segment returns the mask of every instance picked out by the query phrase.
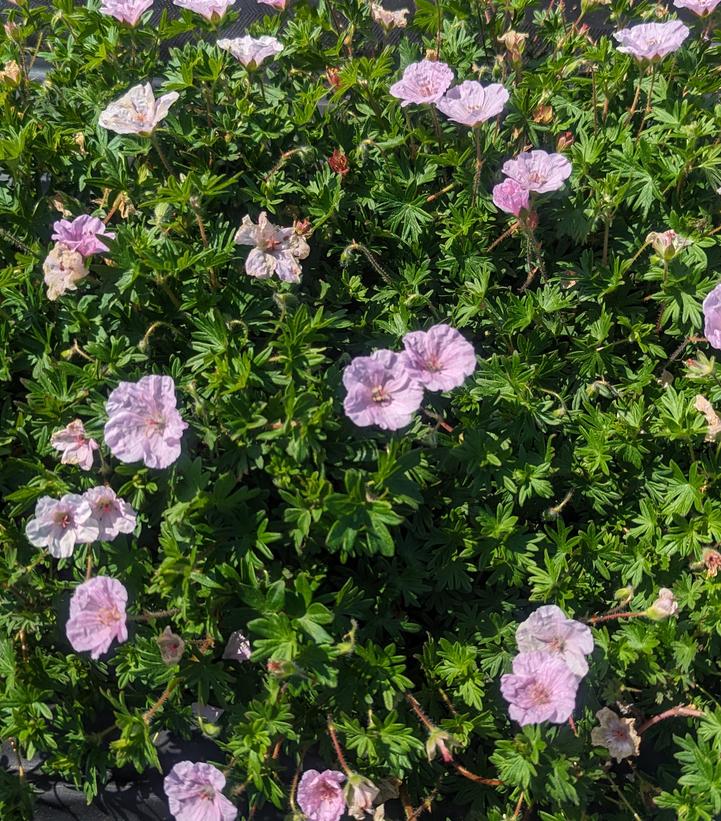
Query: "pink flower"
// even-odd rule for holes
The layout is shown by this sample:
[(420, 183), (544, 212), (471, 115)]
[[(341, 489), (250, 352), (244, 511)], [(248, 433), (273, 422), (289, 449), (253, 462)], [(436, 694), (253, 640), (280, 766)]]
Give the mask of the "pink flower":
[(242, 631), (238, 630), (233, 632), (229, 638), (223, 654), (223, 659), (241, 661), (248, 661), (251, 657), (251, 646), (249, 641)]
[(115, 493), (109, 486), (99, 486), (86, 491), (83, 496), (90, 505), (93, 517), (98, 524), (99, 530), (99, 539), (103, 541), (112, 541), (121, 533), (132, 533), (136, 525), (136, 514), (132, 507), (122, 499), (117, 497)]
[(452, 88), (437, 102), (437, 108), (450, 119), (461, 124), (472, 127), (500, 114), (509, 98), (509, 94), (502, 84), (492, 84), (486, 87), (475, 81), (464, 81), (459, 85)]
[(57, 243), (51, 250), (43, 263), (44, 281), (47, 287), (47, 298), (53, 302), (67, 291), (77, 289), (77, 283), (88, 275), (88, 270), (82, 255), (61, 243)]
[(121, 583), (115, 579), (103, 576), (96, 576), (76, 587), (70, 602), (70, 617), (66, 625), (66, 635), (73, 649), (77, 652), (90, 651), (92, 659), (97, 659), (109, 650), (114, 639), (123, 644), (128, 638), (126, 622), (127, 591)]
[(347, 391), (344, 403), (344, 412), (358, 426), (378, 425), (381, 429), (394, 430), (404, 427), (410, 423), (413, 414), (419, 408), (423, 398), (423, 386), (409, 375), (400, 356), (388, 350), (377, 350), (370, 356), (357, 356), (343, 371), (343, 383)]
[(296, 283), (300, 281), (301, 267), (298, 260), (306, 258), (311, 251), (304, 238), (292, 228), (280, 228), (268, 221), (266, 212), (261, 212), (257, 226), (248, 215), (244, 219), (234, 238), (235, 243), (255, 246), (246, 259), (245, 270), (251, 276), (264, 279), (269, 278), (274, 274), (284, 281)]
[(566, 179), (571, 175), (572, 165), (563, 155), (556, 153), (549, 154), (542, 150), (534, 150), (529, 152), (523, 152), (513, 159), (505, 162), (502, 168), (503, 174), (512, 179), (522, 187), (531, 192), (544, 193), (556, 190), (562, 187)]
[(216, 44), (220, 48), (227, 51), (243, 65), (250, 69), (256, 68), (266, 59), (279, 53), (283, 50), (283, 45), (273, 36), (263, 36), (256, 38), (245, 36), (240, 38), (230, 39), (219, 39)]
[(345, 776), (341, 771), (326, 770), (321, 773), (313, 769), (309, 769), (304, 772), (297, 789), (297, 801), (302, 811), (310, 821), (339, 821), (346, 809), (346, 804), (341, 785), (345, 780)]
[(135, 26), (139, 21), (143, 13), (153, 5), (153, 0), (102, 0), (101, 6), (99, 10), (100, 13), (111, 16), (121, 22), (127, 23), (131, 26)]
[(116, 233), (107, 231), (104, 223), (99, 218), (87, 215), (82, 215), (71, 221), (63, 219), (54, 223), (52, 239), (60, 242), (67, 247), (79, 253), (84, 257), (97, 253), (110, 250), (97, 236), (105, 236), (113, 240)]
[(664, 587), (659, 589), (658, 596), (651, 606), (646, 610), (646, 615), (653, 620), (660, 621), (674, 615), (678, 612), (678, 603), (672, 590)]
[(509, 717), (522, 725), (540, 723), (546, 721), (554, 723), (564, 723), (571, 715), (575, 706), (575, 701), (579, 680), (568, 668), (564, 661), (558, 656), (543, 652), (532, 652), (518, 654), (513, 661), (513, 673), (503, 675), (501, 679), (501, 693), (509, 705)]
[(199, 762), (182, 761), (176, 764), (164, 780), (164, 790), (168, 800), (170, 812), (177, 821), (234, 821), (238, 812), (232, 802), (221, 793), (227, 782), (222, 772), (210, 764)]
[(256, 0), (260, 4), (264, 4), (269, 5), (279, 10), (284, 10), (286, 6), (286, 0)]
[(427, 332), (419, 331), (406, 334), (403, 339), (405, 349), (400, 355), (402, 364), (409, 376), (431, 391), (446, 391), (462, 385), (466, 378), (476, 369), (476, 358), (474, 348), (457, 330), (446, 324), (438, 324), (430, 328)]
[(521, 653), (540, 651), (554, 655), (563, 660), (572, 673), (579, 677), (585, 676), (589, 669), (585, 657), (594, 651), (594, 642), (590, 628), (580, 622), (567, 618), (561, 609), (554, 605), (546, 605), (538, 608), (523, 622), (518, 627), (516, 633), (516, 641), (518, 649)]
[(120, 134), (136, 134), (147, 137), (167, 115), (171, 106), (179, 97), (178, 92), (171, 92), (160, 97), (156, 100), (150, 82), (132, 87), (125, 95), (111, 103), (101, 112), (98, 123), (102, 127)]
[(410, 11), (405, 8), (393, 11), (385, 9), (380, 3), (371, 2), (371, 17), (377, 23), (387, 32), (394, 28), (404, 28), (408, 25), (406, 18)]
[(505, 212), (518, 217), (523, 210), (528, 211), (530, 204), (530, 198), (528, 190), (513, 179), (507, 178), (502, 182), (494, 186), (492, 193), (493, 202), (499, 208)]
[(188, 425), (182, 419), (176, 408), (175, 386), (172, 378), (168, 376), (149, 375), (142, 378), (137, 383), (121, 382), (111, 393), (105, 406), (109, 417), (104, 429), (105, 440), (113, 454), (123, 462), (143, 461), (146, 466), (153, 468), (165, 468), (177, 460), (181, 452), (181, 438)]
[(595, 714), (599, 722), (599, 726), (593, 728), (591, 732), (591, 740), (593, 745), (607, 748), (611, 757), (619, 761), (625, 758), (638, 756), (641, 739), (634, 726), (635, 722), (633, 718), (621, 718), (606, 706)]
[(410, 104), (437, 103), (445, 93), (453, 79), (453, 72), (449, 66), (442, 62), (425, 59), (419, 62), (408, 65), (405, 70), (401, 80), (392, 85), (389, 90), (391, 95), (401, 100), (401, 106), (404, 107)]
[(72, 555), (75, 545), (79, 543), (90, 543), (99, 538), (99, 527), (93, 516), (88, 502), (82, 496), (75, 494), (66, 494), (58, 500), (47, 496), (40, 498), (37, 503), (34, 517), (28, 522), (25, 533), (30, 543), (37, 547), (47, 547), (49, 553), (56, 558), (66, 558)]
[(630, 54), (638, 60), (657, 60), (679, 49), (690, 33), (688, 27), (678, 20), (673, 20), (662, 23), (647, 23), (620, 30), (612, 35), (620, 44), (617, 48), (620, 52)]
[(68, 424), (65, 428), (52, 434), (51, 439), (51, 445), (63, 454), (61, 460), (62, 464), (78, 465), (83, 470), (90, 471), (94, 460), (94, 451), (98, 449), (96, 440), (86, 437), (82, 420), (76, 419)]
[(721, 284), (719, 284), (709, 293), (703, 301), (702, 307), (704, 316), (704, 334), (711, 347), (721, 350)]
[(678, 8), (687, 8), (699, 16), (707, 16), (715, 10), (721, 0), (674, 0), (674, 6)]
[(173, 4), (177, 6), (199, 14), (211, 22), (215, 22), (221, 19), (226, 13), (229, 7), (235, 4), (236, 0), (173, 0)]
[(682, 237), (672, 230), (668, 230), (664, 232), (652, 232), (647, 235), (646, 242), (652, 245), (657, 255), (666, 261), (670, 261), (677, 255), (679, 251), (691, 245), (691, 240)]

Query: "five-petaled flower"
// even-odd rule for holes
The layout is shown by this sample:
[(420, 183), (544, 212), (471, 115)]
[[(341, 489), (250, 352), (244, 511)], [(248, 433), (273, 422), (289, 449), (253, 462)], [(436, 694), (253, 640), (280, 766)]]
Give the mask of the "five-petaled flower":
[(400, 355), (384, 349), (367, 356), (356, 357), (343, 371), (343, 383), (347, 391), (344, 403), (344, 412), (358, 426), (376, 425), (385, 430), (396, 430), (409, 424), (414, 413), (420, 407), (423, 397), (423, 386), (409, 374)]
[(101, 0), (100, 13), (114, 18), (120, 22), (126, 23), (131, 26), (137, 25), (143, 13), (147, 10), (152, 7), (154, 0)]
[(164, 779), (164, 791), (168, 799), (170, 812), (177, 821), (234, 821), (238, 813), (237, 809), (229, 799), (222, 794), (227, 780), (222, 772), (212, 765), (202, 762), (183, 761), (174, 765), (171, 771)]
[(298, 785), (297, 794), (298, 804), (309, 821), (339, 821), (346, 809), (346, 802), (344, 797), (342, 785), (346, 777), (341, 771), (327, 770), (320, 772), (310, 768), (304, 772)]
[(618, 42), (617, 51), (629, 54), (639, 61), (656, 61), (679, 49), (690, 33), (688, 27), (678, 20), (672, 20), (661, 23), (646, 23), (620, 30), (613, 35)]
[(59, 499), (43, 496), (37, 502), (34, 516), (27, 524), (25, 533), (30, 543), (37, 547), (46, 547), (51, 555), (56, 558), (66, 558), (72, 555), (76, 544), (90, 543), (99, 538), (99, 526), (93, 515), (89, 502), (82, 496), (75, 494), (66, 494)]
[(560, 189), (571, 173), (572, 167), (571, 162), (559, 153), (548, 153), (542, 150), (534, 150), (529, 152), (523, 152), (516, 157), (505, 162), (502, 168), (503, 174), (517, 182), (522, 187), (531, 192), (544, 193)]
[(595, 714), (599, 722), (599, 726), (593, 728), (591, 732), (591, 740), (594, 745), (607, 748), (611, 757), (619, 761), (623, 759), (638, 755), (641, 739), (634, 726), (634, 718), (621, 718), (613, 711), (606, 706)]
[(151, 375), (143, 377), (136, 383), (122, 382), (112, 391), (105, 406), (109, 417), (104, 429), (105, 441), (114, 456), (124, 462), (143, 461), (146, 466), (153, 468), (165, 468), (177, 460), (181, 452), (181, 440), (184, 430), (189, 426), (182, 419), (176, 407), (175, 384), (170, 376)]
[(56, 221), (53, 225), (53, 233), (51, 238), (61, 243), (66, 247), (78, 252), (84, 257), (109, 250), (108, 246), (102, 241), (101, 237), (106, 237), (113, 240), (116, 233), (107, 231), (105, 224), (99, 218), (88, 215), (81, 215), (71, 221), (66, 219)]
[(84, 494), (84, 498), (89, 504), (92, 512), (93, 518), (98, 524), (99, 532), (98, 539), (104, 541), (112, 541), (121, 533), (127, 534), (132, 533), (136, 525), (136, 513), (130, 505), (116, 495), (112, 488), (104, 485), (87, 490)]
[(249, 641), (242, 631), (238, 630), (232, 633), (229, 638), (223, 653), (223, 659), (239, 661), (248, 661), (251, 657), (251, 646)]
[(66, 635), (71, 645), (76, 652), (90, 651), (92, 659), (97, 659), (109, 649), (114, 639), (123, 644), (128, 638), (126, 619), (127, 592), (124, 586), (114, 578), (97, 575), (76, 587), (70, 602), (70, 617), (66, 624)]
[(261, 65), (264, 60), (278, 54), (283, 50), (283, 46), (277, 38), (270, 36), (263, 36), (256, 38), (247, 35), (242, 37), (231, 39), (219, 39), (216, 44), (220, 48), (228, 52), (245, 67), (252, 70)]
[(102, 127), (120, 134), (136, 134), (142, 136), (149, 136), (155, 128), (167, 115), (171, 106), (178, 98), (179, 94), (173, 91), (156, 99), (150, 83), (136, 85), (117, 100), (111, 103), (101, 112), (98, 123)]
[(468, 127), (474, 127), (487, 120), (500, 114), (509, 98), (509, 93), (502, 84), (492, 84), (486, 87), (475, 81), (465, 81), (446, 92), (444, 96), (437, 102), (437, 108), (450, 119)]
[(52, 434), (51, 439), (51, 446), (62, 453), (61, 463), (75, 465), (86, 471), (91, 470), (94, 462), (94, 451), (98, 449), (98, 443), (93, 439), (86, 436), (84, 426), (81, 420), (75, 419), (64, 428)]
[(536, 609), (516, 630), (516, 644), (520, 652), (542, 651), (558, 657), (563, 660), (571, 671), (579, 677), (585, 676), (588, 671), (588, 664), (585, 657), (594, 651), (594, 642), (590, 628), (578, 621), (568, 618), (562, 610), (555, 605), (545, 605)]
[(447, 391), (462, 385), (465, 380), (476, 369), (476, 356), (473, 346), (455, 329), (444, 323), (432, 326), (428, 331), (416, 331), (406, 334), (403, 339), (405, 349), (400, 355), (401, 362), (409, 376), (430, 391)]
[(222, 18), (226, 13), (229, 7), (235, 4), (236, 0), (173, 0), (173, 4), (179, 7), (193, 12), (199, 14), (211, 22), (216, 22)]
[(579, 679), (568, 667), (564, 660), (557, 655), (545, 652), (536, 652), (520, 653), (513, 659), (512, 673), (503, 675), (501, 679), (501, 693), (509, 705), (509, 717), (522, 725), (539, 723), (547, 721), (554, 723), (564, 723), (571, 715), (574, 708)]
[(412, 104), (437, 103), (443, 96), (453, 80), (453, 71), (448, 65), (442, 62), (425, 59), (419, 62), (408, 65), (405, 70), (401, 79), (390, 87), (390, 94), (401, 100), (402, 107)]
[(269, 221), (265, 212), (261, 212), (256, 226), (249, 216), (245, 216), (234, 238), (234, 243), (254, 246), (245, 261), (245, 271), (251, 276), (262, 279), (271, 278), (274, 274), (281, 280), (294, 283), (299, 282), (302, 269), (298, 261), (309, 256), (310, 249), (303, 236), (291, 228), (280, 228)]

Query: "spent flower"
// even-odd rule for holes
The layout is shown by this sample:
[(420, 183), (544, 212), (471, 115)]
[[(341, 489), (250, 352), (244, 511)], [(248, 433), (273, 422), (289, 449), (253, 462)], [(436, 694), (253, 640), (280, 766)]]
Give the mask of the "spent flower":
[(651, 606), (647, 609), (646, 614), (648, 617), (656, 621), (661, 621), (678, 613), (678, 603), (672, 590), (663, 587), (659, 589), (658, 596)]
[(56, 243), (43, 263), (44, 281), (47, 287), (47, 298), (53, 302), (66, 292), (77, 289), (77, 283), (88, 275), (88, 270), (82, 254), (68, 247), (62, 243)]
[(646, 243), (651, 244), (657, 255), (667, 262), (671, 260), (677, 255), (679, 251), (691, 245), (691, 240), (682, 237), (672, 230), (668, 230), (664, 232), (650, 232), (646, 238)]
[(169, 625), (164, 630), (156, 639), (160, 651), (162, 662), (169, 666), (177, 664), (181, 659), (184, 653), (185, 647), (185, 643), (181, 636), (174, 633)]
[(51, 439), (51, 446), (62, 453), (61, 464), (67, 464), (76, 465), (87, 472), (92, 469), (94, 460), (94, 453), (99, 447), (95, 440), (86, 436), (84, 426), (81, 420), (75, 419), (64, 428), (52, 434)]
[(249, 640), (242, 631), (238, 630), (232, 633), (229, 638), (223, 653), (223, 659), (239, 661), (248, 661), (251, 657), (251, 646)]
[(352, 773), (348, 778), (344, 793), (347, 806), (347, 811), (349, 815), (358, 821), (362, 821), (367, 814), (373, 814), (373, 803), (379, 794), (380, 790), (372, 781), (356, 773)]
[(618, 761), (638, 755), (641, 739), (634, 726), (635, 720), (631, 718), (621, 718), (613, 711), (606, 706), (595, 714), (599, 722), (599, 726), (593, 728), (591, 732), (591, 740), (594, 745), (607, 748), (611, 757)]
[(377, 23), (387, 32), (394, 28), (405, 28), (407, 25), (407, 15), (411, 12), (406, 8), (395, 10), (387, 10), (379, 3), (371, 2), (371, 17)]
[(256, 226), (249, 216), (245, 216), (240, 227), (234, 237), (234, 243), (254, 246), (248, 255), (245, 264), (246, 273), (254, 277), (263, 279), (270, 278), (275, 274), (281, 280), (294, 283), (299, 282), (302, 269), (298, 261), (304, 259), (310, 254), (310, 249), (303, 236), (291, 228), (280, 228), (269, 221), (265, 212), (261, 212)]

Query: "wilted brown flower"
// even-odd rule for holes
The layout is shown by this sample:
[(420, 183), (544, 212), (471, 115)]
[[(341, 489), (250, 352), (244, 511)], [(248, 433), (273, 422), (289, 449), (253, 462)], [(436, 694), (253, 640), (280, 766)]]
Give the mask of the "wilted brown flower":
[(348, 158), (341, 149), (336, 148), (328, 160), (329, 165), (334, 172), (340, 174), (342, 177), (349, 173), (350, 167)]
[(155, 639), (159, 647), (162, 660), (167, 665), (173, 665), (178, 663), (183, 655), (185, 647), (185, 642), (180, 636), (172, 632), (170, 626), (167, 626), (161, 635)]
[(574, 135), (570, 131), (566, 131), (558, 136), (556, 144), (556, 151), (561, 152), (565, 151), (573, 145), (575, 141)]
[(519, 63), (525, 47), (525, 42), (529, 34), (509, 30), (498, 38), (499, 42), (505, 46), (507, 55), (512, 63)]

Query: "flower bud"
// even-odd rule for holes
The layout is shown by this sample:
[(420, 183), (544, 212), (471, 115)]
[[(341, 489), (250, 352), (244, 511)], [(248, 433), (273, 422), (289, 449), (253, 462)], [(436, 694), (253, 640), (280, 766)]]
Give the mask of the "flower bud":
[(674, 230), (669, 230), (660, 233), (654, 232), (649, 233), (645, 241), (652, 245), (657, 255), (663, 260), (668, 262), (674, 258), (680, 250), (690, 245), (691, 241), (678, 235)]
[(513, 64), (520, 62), (521, 56), (525, 47), (525, 42), (528, 37), (528, 33), (521, 33), (510, 29), (497, 39), (501, 44), (505, 46), (507, 56)]
[(347, 804), (347, 812), (354, 818), (360, 821), (365, 817), (366, 813), (370, 814), (373, 810), (373, 803), (379, 793), (379, 788), (368, 779), (356, 773), (352, 773), (349, 777), (344, 791)]
[(561, 152), (565, 151), (573, 145), (575, 141), (574, 134), (570, 131), (566, 131), (558, 136), (556, 143), (556, 151)]
[(665, 588), (660, 588), (658, 597), (650, 607), (646, 610), (646, 615), (653, 620), (657, 621), (661, 621), (677, 613), (678, 609), (678, 604), (672, 590)]
[(687, 369), (686, 377), (690, 379), (704, 379), (710, 377), (715, 372), (715, 357), (707, 357), (703, 352), (698, 352), (695, 358), (690, 358), (685, 361)]
[(437, 727), (429, 732), (429, 736), (426, 743), (426, 752), (429, 761), (433, 761), (438, 753), (445, 763), (450, 763), (454, 760), (449, 748), (456, 744), (449, 734)]
[(622, 601), (626, 603), (631, 600), (634, 594), (634, 590), (633, 586), (629, 585), (625, 587), (620, 588), (615, 591), (613, 596), (614, 600), (621, 602)]

